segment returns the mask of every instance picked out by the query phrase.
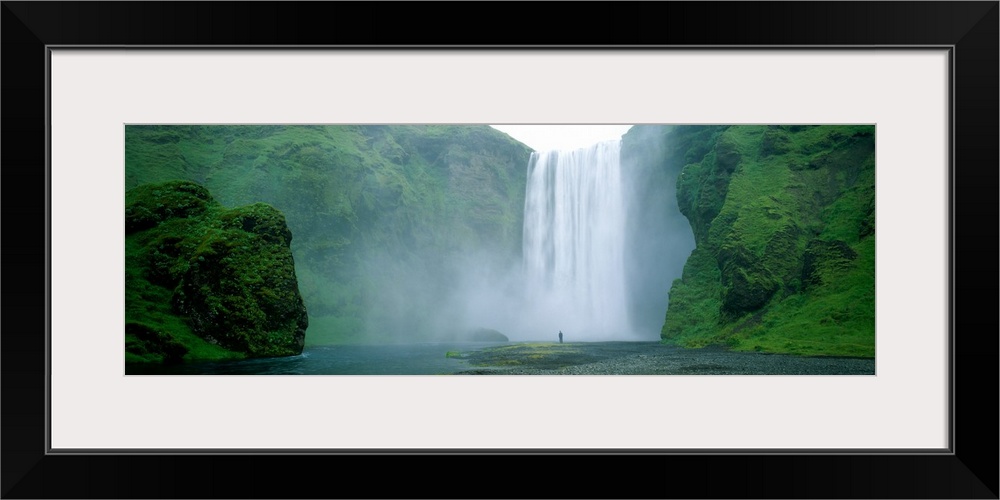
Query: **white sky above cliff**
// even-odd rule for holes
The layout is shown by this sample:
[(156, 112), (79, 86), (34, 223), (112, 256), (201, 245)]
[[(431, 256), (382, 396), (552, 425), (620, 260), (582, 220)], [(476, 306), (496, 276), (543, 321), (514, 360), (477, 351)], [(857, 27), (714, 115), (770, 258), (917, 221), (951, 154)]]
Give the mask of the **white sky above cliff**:
[(559, 150), (569, 150), (587, 147), (602, 141), (619, 139), (632, 125), (490, 125), (537, 151)]

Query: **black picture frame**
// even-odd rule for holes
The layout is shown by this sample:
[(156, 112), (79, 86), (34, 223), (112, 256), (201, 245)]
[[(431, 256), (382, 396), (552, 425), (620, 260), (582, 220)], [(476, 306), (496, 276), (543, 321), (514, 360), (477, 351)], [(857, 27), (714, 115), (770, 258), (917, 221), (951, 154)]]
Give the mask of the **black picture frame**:
[[(114, 2), (3, 2), (0, 18), (2, 34), (3, 215), (5, 241), (1, 251), (9, 274), (3, 294), (2, 341), (2, 494), (4, 498), (264, 498), (363, 497), (764, 498), (998, 498), (997, 302), (998, 208), (998, 65), (1000, 3), (988, 2), (728, 2), (562, 3), (547, 11), (536, 3)], [(524, 46), (620, 47), (819, 47), (951, 46), (952, 91), (951, 250), (952, 450), (945, 454), (570, 454), (509, 453), (209, 454), (47, 454), (47, 232), (47, 47), (52, 46), (396, 46)], [(313, 478), (306, 472), (317, 468), (330, 472)]]

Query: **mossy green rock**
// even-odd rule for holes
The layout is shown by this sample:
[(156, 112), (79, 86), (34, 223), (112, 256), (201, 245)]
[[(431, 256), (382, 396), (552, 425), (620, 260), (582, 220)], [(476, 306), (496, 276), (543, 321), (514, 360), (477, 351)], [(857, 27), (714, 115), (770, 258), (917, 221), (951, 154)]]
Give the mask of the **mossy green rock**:
[(167, 183), (138, 186), (126, 193), (125, 224), (126, 234), (140, 230), (151, 228), (166, 220), (173, 218), (184, 218), (202, 214), (213, 201), (207, 189), (197, 184), (183, 181), (173, 181)]
[(722, 312), (731, 316), (736, 316), (757, 310), (769, 301), (779, 287), (779, 282), (765, 266), (744, 247), (740, 246), (722, 247), (717, 257), (722, 277)]
[(740, 126), (720, 127), (678, 127), (667, 139), (686, 163), (677, 179), (678, 207), (691, 223), (696, 245), (685, 266), (682, 278), (672, 284), (662, 335), (664, 341), (688, 347), (722, 344), (733, 349), (813, 355), (874, 356), (875, 299), (875, 149), (874, 126)]
[(126, 193), (126, 283), (126, 346), (130, 361), (144, 362), (295, 355), (301, 353), (308, 324), (306, 309), (300, 295), (290, 246), (292, 235), (281, 212), (263, 203), (228, 210), (216, 202), (204, 187), (185, 180), (164, 183), (138, 186)]

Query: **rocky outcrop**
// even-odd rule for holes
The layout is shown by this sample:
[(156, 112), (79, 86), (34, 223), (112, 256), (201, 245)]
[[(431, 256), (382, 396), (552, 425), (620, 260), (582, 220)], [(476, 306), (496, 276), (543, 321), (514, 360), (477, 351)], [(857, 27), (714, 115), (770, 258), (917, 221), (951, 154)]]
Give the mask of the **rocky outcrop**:
[(485, 328), (478, 328), (468, 332), (463, 335), (464, 340), (479, 342), (508, 342), (509, 340), (507, 336), (496, 330)]
[(125, 230), (127, 235), (136, 231), (152, 228), (171, 218), (184, 218), (200, 215), (213, 203), (212, 197), (204, 187), (191, 182), (174, 181), (166, 183), (140, 186), (127, 193), (126, 197), (125, 218)]
[(666, 342), (691, 347), (720, 343), (733, 349), (818, 355), (874, 356), (875, 147), (873, 126), (852, 126), (773, 126), (679, 127), (664, 139), (683, 154), (685, 164), (677, 179), (677, 197), (680, 210), (690, 221), (696, 244), (681, 277), (672, 284), (661, 336)]
[(306, 309), (300, 294), (290, 246), (292, 235), (281, 212), (263, 203), (227, 210), (215, 201), (204, 187), (186, 180), (165, 183), (140, 186), (126, 193), (126, 318), (130, 325), (126, 330), (126, 352), (131, 354), (130, 361), (169, 361), (234, 357), (288, 356), (301, 353), (308, 324)]

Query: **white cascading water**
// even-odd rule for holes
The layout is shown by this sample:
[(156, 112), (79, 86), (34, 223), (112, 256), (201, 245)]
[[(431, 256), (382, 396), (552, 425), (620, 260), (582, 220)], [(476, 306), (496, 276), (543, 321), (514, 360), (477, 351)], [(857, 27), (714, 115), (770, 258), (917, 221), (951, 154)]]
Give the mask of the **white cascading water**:
[(535, 316), (545, 335), (554, 337), (557, 329), (566, 333), (567, 341), (579, 340), (586, 341), (622, 339), (630, 334), (625, 291), (624, 252), (625, 205), (620, 166), (621, 140), (602, 142), (588, 148), (569, 151), (534, 152), (529, 159), (524, 219), (523, 258), (529, 302), (538, 309)]

